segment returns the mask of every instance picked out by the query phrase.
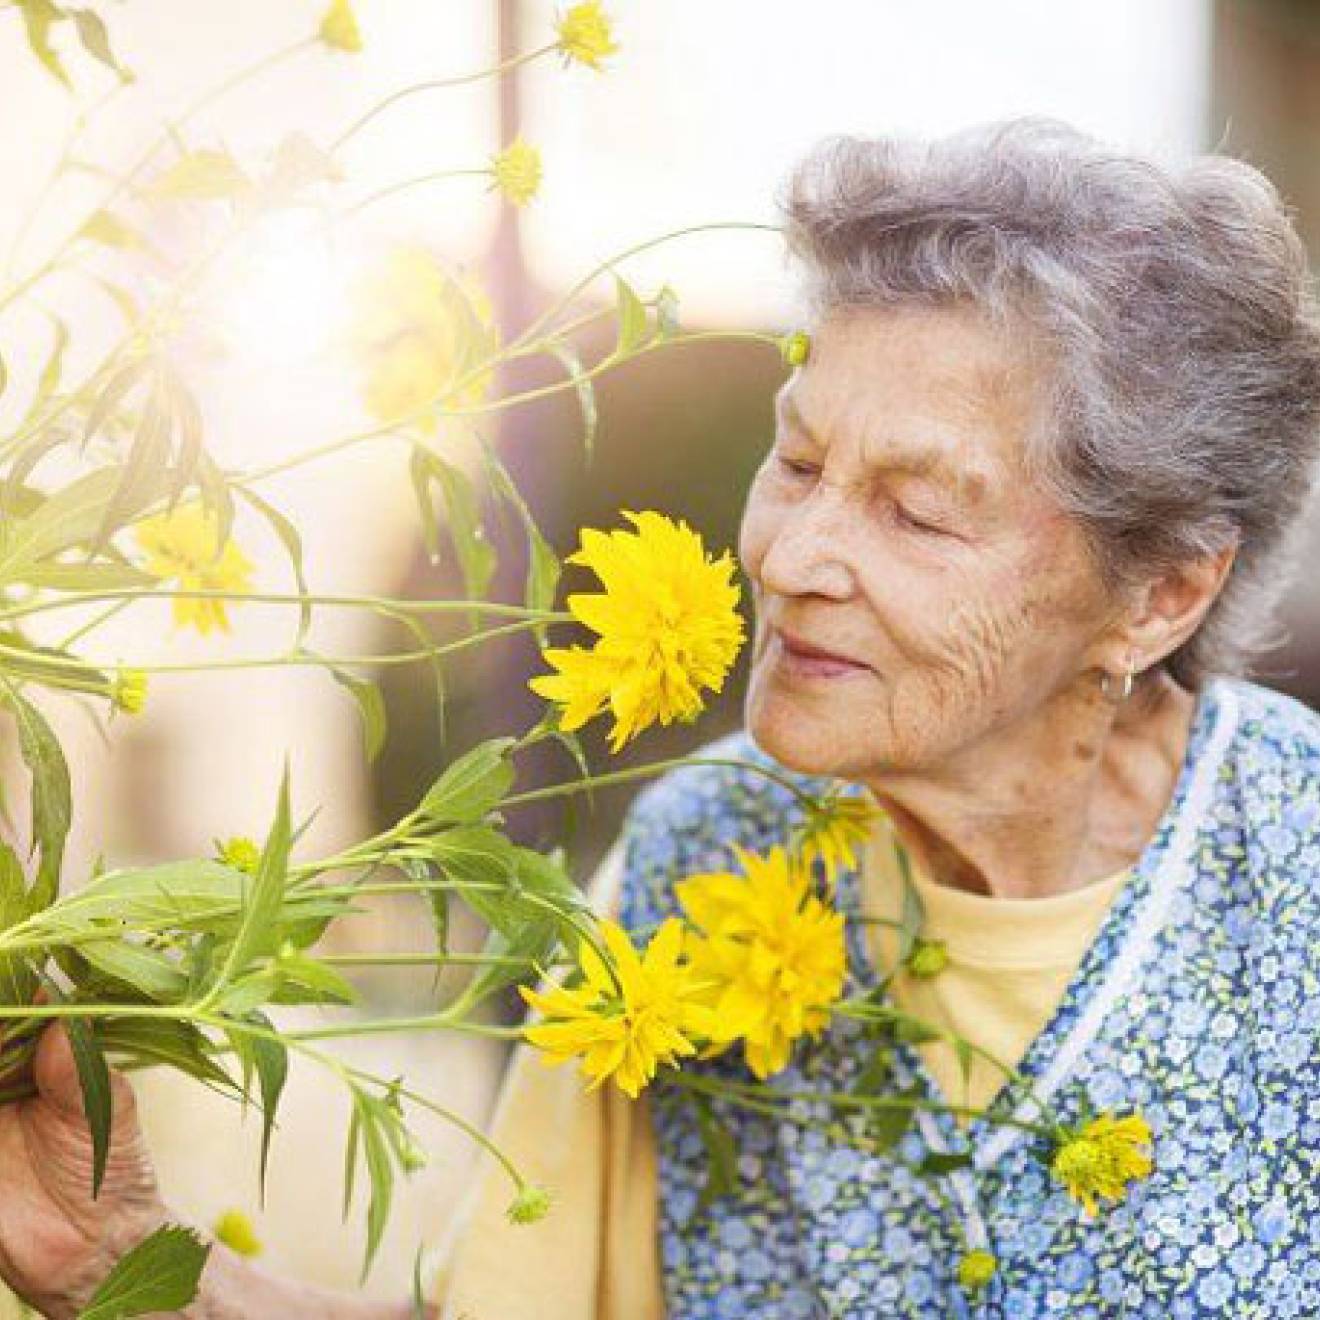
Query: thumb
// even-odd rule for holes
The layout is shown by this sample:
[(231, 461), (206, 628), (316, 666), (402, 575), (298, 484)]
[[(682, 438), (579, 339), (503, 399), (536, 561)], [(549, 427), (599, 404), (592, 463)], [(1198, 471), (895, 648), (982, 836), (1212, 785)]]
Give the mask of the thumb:
[[(61, 1116), (84, 1126), (86, 1122), (83, 1094), (76, 1061), (68, 1033), (63, 1024), (55, 1022), (42, 1033), (33, 1063), (34, 1079), (39, 1096)], [(112, 1070), (110, 1075), (111, 1083), (112, 1127), (116, 1129), (133, 1124), (134, 1098), (126, 1078)]]

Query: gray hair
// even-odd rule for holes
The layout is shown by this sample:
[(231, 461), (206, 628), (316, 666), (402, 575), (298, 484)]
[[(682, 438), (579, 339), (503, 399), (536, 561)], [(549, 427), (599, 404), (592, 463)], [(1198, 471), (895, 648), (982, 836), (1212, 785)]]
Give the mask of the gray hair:
[(820, 143), (793, 172), (781, 197), (790, 252), (804, 264), (810, 310), (969, 300), (1022, 342), (1043, 344), (1052, 359), (1042, 426), (1027, 441), (1028, 470), (1082, 526), (1107, 584), (1118, 593), (1175, 566), (1239, 543), (1233, 569), (1197, 632), (1162, 662), (1174, 679), (1195, 690), (1214, 673), (1238, 674), (1277, 639), (1275, 613), (1289, 576), (1320, 453), (1320, 321), (1302, 244), (1273, 185), (1256, 169), (1223, 155), (1203, 155), (1172, 169), (1107, 146), (1057, 120), (1032, 117), (972, 128), (939, 140), (832, 138)]

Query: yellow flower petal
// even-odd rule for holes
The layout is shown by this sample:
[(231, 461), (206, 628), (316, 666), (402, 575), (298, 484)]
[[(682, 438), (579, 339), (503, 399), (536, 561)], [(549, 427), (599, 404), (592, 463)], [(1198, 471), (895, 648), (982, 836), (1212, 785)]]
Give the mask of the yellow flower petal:
[(569, 612), (599, 635), (593, 647), (547, 648), (543, 658), (557, 673), (540, 675), (530, 681), (531, 690), (560, 706), (560, 726), (571, 732), (607, 707), (614, 719), (609, 742), (615, 752), (650, 725), (692, 720), (701, 712), (704, 690), (719, 692), (745, 637), (738, 609), (739, 590), (733, 579), (734, 563), (727, 554), (712, 560), (695, 531), (650, 511), (625, 514), (635, 531), (582, 529), (580, 549), (566, 560), (593, 570), (605, 589), (603, 593), (577, 593), (568, 597)]

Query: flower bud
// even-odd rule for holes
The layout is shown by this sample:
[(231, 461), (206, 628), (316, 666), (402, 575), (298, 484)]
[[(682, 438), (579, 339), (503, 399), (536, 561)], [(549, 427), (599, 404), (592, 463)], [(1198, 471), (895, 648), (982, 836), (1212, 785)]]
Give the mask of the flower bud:
[(517, 1195), (507, 1208), (506, 1214), (512, 1224), (530, 1224), (541, 1220), (549, 1211), (551, 1204), (550, 1194), (544, 1188), (530, 1184), (522, 1184)]
[(792, 367), (800, 367), (808, 360), (811, 344), (810, 336), (804, 331), (799, 330), (781, 339), (781, 353), (785, 362)]
[(960, 1285), (969, 1291), (977, 1291), (986, 1286), (994, 1277), (997, 1267), (996, 1257), (987, 1250), (977, 1249), (966, 1253), (958, 1263), (957, 1275)]
[(936, 976), (947, 966), (948, 960), (947, 947), (943, 941), (929, 941), (918, 938), (914, 943), (906, 961), (906, 967), (910, 974), (916, 977), (926, 979)]

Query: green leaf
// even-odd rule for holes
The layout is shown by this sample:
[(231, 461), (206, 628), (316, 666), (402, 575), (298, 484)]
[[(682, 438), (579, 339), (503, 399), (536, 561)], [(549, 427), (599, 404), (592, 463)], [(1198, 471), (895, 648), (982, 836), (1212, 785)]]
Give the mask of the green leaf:
[(106, 25), (98, 15), (89, 9), (68, 10), (75, 23), (80, 40), (84, 48), (91, 56), (116, 73), (124, 83), (133, 81), (133, 75), (121, 65), (112, 52)]
[(258, 954), (272, 950), (277, 936), (276, 918), (281, 908), (287, 876), (291, 838), (288, 767), (286, 762), (280, 785), (275, 818), (264, 845), (261, 856), (245, 897), (242, 922), (228, 953), (218, 984), (226, 984), (244, 971)]
[(94, 281), (114, 304), (127, 328), (135, 327), (139, 317), (139, 309), (137, 301), (131, 293), (120, 285), (95, 273), (88, 272)]
[(365, 753), (368, 763), (374, 763), (383, 747), (387, 734), (388, 727), (386, 707), (378, 684), (371, 680), (360, 677), (332, 662), (326, 662), (332, 677), (351, 694), (355, 701), (361, 718)]
[(340, 1218), (346, 1220), (352, 1204), (355, 1185), (357, 1162), (357, 1153), (359, 1148), (362, 1123), (356, 1097), (357, 1092), (355, 1088), (354, 1099), (346, 1134), (343, 1177), (343, 1198)]
[(123, 250), (140, 250), (148, 246), (141, 234), (121, 218), (106, 210), (98, 210), (91, 215), (78, 232), (78, 236), (97, 243)]
[(29, 45), (33, 53), (47, 70), (67, 87), (71, 88), (71, 81), (62, 61), (50, 44), (49, 35), (51, 26), (66, 16), (50, 0), (17, 0), (23, 16)]
[(98, 1195), (105, 1174), (113, 1115), (111, 1082), (104, 1055), (88, 1020), (68, 1016), (64, 1021), (74, 1057), (93, 1148), (92, 1191), (93, 1199)]
[(333, 156), (321, 148), (303, 132), (296, 131), (283, 138), (276, 148), (270, 174), (263, 184), (266, 199), (272, 204), (283, 204), (293, 201), (308, 187), (322, 183), (337, 183), (343, 180), (343, 170)]
[[(496, 551), (486, 535), (481, 513), (480, 501), (471, 481), (461, 469), (444, 461), (429, 450), (414, 448), (412, 467), (414, 487), (418, 492), (419, 503), (429, 503), (431, 483), (439, 487), (445, 505), (448, 535), (464, 579), (465, 590), (470, 599), (484, 598), (498, 563)], [(433, 537), (430, 550), (435, 555), (437, 543)]]
[(162, 371), (160, 382), (163, 395), (163, 406), (169, 419), (167, 432), (172, 432), (176, 441), (175, 466), (170, 488), (171, 507), (182, 495), (187, 486), (196, 478), (201, 460), (203, 440), (203, 423), (200, 405), (187, 383), (177, 371), (167, 367)]
[[(880, 1150), (890, 1149), (899, 1142), (914, 1121), (914, 1108), (909, 1105), (878, 1107), (871, 1111), (868, 1127), (868, 1134)], [(899, 1099), (920, 1099), (920, 1088), (915, 1085), (900, 1093)]]
[(920, 1174), (932, 1176), (941, 1176), (973, 1164), (971, 1152), (948, 1152), (928, 1151), (924, 1156), (917, 1170)]
[[(514, 847), (514, 880), (504, 896), (463, 890), (464, 899), (488, 921), (495, 933), (487, 943), (484, 953), (533, 964), (546, 961), (560, 943), (574, 947), (579, 937), (568, 915), (585, 910), (581, 893), (562, 867), (553, 860), (530, 849)], [(474, 1001), (520, 979), (524, 972), (516, 965), (495, 964), (482, 967), (464, 993)], [(537, 894), (546, 904), (528, 904), (526, 894)]]
[(884, 1091), (892, 1081), (892, 1054), (888, 1044), (882, 1044), (874, 1050), (871, 1057), (855, 1079), (850, 1089), (852, 1094), (862, 1096), (875, 1096)]
[[(263, 1124), (259, 1163), (259, 1189), (261, 1201), (264, 1206), (270, 1140), (273, 1132), (279, 1103), (287, 1080), (288, 1070), (288, 1049), (280, 1042), (252, 1035), (248, 1040), (252, 1052), (260, 1089)], [(270, 1020), (261, 1014), (253, 1014), (254, 1021), (269, 1030), (274, 1030)]]
[(616, 296), (617, 340), (613, 355), (621, 357), (626, 356), (645, 339), (647, 332), (647, 316), (645, 306), (630, 285), (616, 274), (615, 278)]
[(69, 330), (62, 318), (52, 316), (53, 340), (38, 378), (33, 398), (19, 426), (19, 430), (25, 430), (32, 426), (44, 406), (58, 390), (63, 374), (63, 362), (69, 339)]
[(82, 444), (84, 453), (91, 438), (96, 434), (104, 431), (108, 433), (118, 421), (119, 409), (129, 395), (146, 377), (152, 366), (151, 359), (137, 355), (110, 376), (88, 410), (82, 429)]
[[(26, 573), (37, 563), (90, 542), (103, 522), (106, 506), (120, 484), (121, 469), (115, 465), (97, 469), (75, 480), (45, 500), (33, 513), (16, 524), (4, 527), (0, 540), (0, 584), (23, 580)], [(146, 473), (136, 509), (143, 508), (165, 492), (165, 472)]]
[[(518, 487), (495, 451), (483, 438), (479, 438), (490, 483), (515, 510), (524, 528), (528, 550), (528, 564), (523, 603), (534, 609), (549, 609), (553, 607), (562, 570), (560, 562), (541, 532)], [(545, 646), (545, 626), (534, 629), (539, 645)]]
[(164, 1225), (121, 1258), (78, 1316), (78, 1320), (124, 1320), (128, 1317), (180, 1310), (194, 1300), (210, 1250), (191, 1229), (177, 1225)]
[(100, 972), (139, 991), (153, 1001), (160, 1003), (177, 1003), (182, 1001), (187, 991), (188, 979), (175, 962), (162, 952), (119, 938), (86, 942), (78, 944), (78, 953)]
[(45, 561), (24, 573), (24, 582), (26, 586), (68, 591), (108, 591), (147, 586), (157, 581), (153, 576), (130, 565), (106, 562), (74, 563)]
[(304, 555), (301, 535), (293, 522), (271, 503), (247, 487), (239, 486), (234, 488), (266, 521), (279, 540), (288, 558), (298, 593), (302, 598), (299, 607), (299, 620), (292, 648), (295, 652), (302, 647), (312, 622), (312, 604), (307, 598), (310, 594), (304, 568)]
[(422, 1274), (422, 1265), (424, 1250), (420, 1243), (414, 1256), (411, 1280), (410, 1302), (411, 1308), (411, 1320), (427, 1320), (428, 1313), (426, 1304)]
[[(204, 931), (218, 938), (235, 938), (249, 908), (250, 877), (213, 861), (196, 860), (128, 871), (109, 872), (29, 919), (24, 928), (33, 938), (55, 943), (104, 938), (112, 926), (146, 930)], [(348, 895), (327, 895), (309, 888), (287, 894), (272, 924), (272, 938), (286, 938), (299, 923), (327, 920), (354, 910)]]
[(576, 349), (565, 341), (556, 341), (549, 346), (549, 350), (565, 367), (574, 385), (583, 424), (583, 446), (585, 456), (589, 464), (593, 456), (599, 421), (594, 382), (586, 373)]
[(40, 865), (30, 898), (32, 909), (42, 909), (52, 902), (58, 889), (60, 870), (72, 816), (72, 797), (69, 770), (60, 743), (45, 718), (4, 674), (0, 672), (0, 704), (8, 707), (18, 724), (20, 753), (32, 779), (32, 839), (41, 852)]
[[(128, 453), (119, 469), (119, 478), (107, 502), (92, 542), (93, 550), (98, 551), (148, 503), (161, 484), (162, 477), (168, 473), (171, 454), (170, 442), (172, 419), (168, 403), (168, 389), (162, 374), (156, 373), (139, 418)], [(172, 490), (176, 484), (172, 479), (168, 485)]]
[(707, 1161), (707, 1177), (697, 1201), (698, 1213), (717, 1198), (735, 1192), (738, 1185), (737, 1152), (736, 1144), (728, 1128), (715, 1114), (710, 1099), (703, 1095), (694, 1095), (693, 1104)]
[(279, 957), (278, 970), (280, 981), (274, 1000), (279, 1003), (322, 1003), (353, 1004), (359, 997), (353, 984), (331, 966), (300, 951), (283, 951)]
[[(26, 879), (18, 856), (8, 844), (0, 842), (0, 930), (6, 930), (25, 918), (30, 910), (26, 888)], [(27, 960), (18, 954), (0, 954), (0, 1003), (16, 1006), (30, 1003), (36, 984), (36, 976)]]
[[(517, 871), (517, 848), (509, 839), (491, 827), (483, 825), (468, 825), (448, 829), (423, 841), (432, 861), (443, 873), (446, 879), (461, 884), (509, 886)], [(504, 908), (504, 898), (478, 891), (471, 894), (470, 903), (491, 925), (499, 925)], [(425, 863), (419, 863), (425, 872)]]
[(906, 961), (921, 930), (925, 919), (923, 904), (913, 881), (910, 861), (905, 847), (895, 838), (894, 845), (901, 876), (903, 893), (899, 935), (898, 960), (901, 966)]
[(218, 200), (243, 196), (251, 190), (251, 182), (231, 154), (226, 150), (200, 149), (188, 152), (153, 180), (147, 191), (156, 197), (174, 200)]
[(171, 1019), (121, 1017), (98, 1022), (96, 1036), (104, 1052), (124, 1061), (142, 1065), (155, 1064), (170, 1066), (208, 1085), (230, 1094), (236, 1089), (233, 1079), (210, 1055), (207, 1038), (192, 1024)]
[(204, 449), (200, 457), (198, 471), (198, 483), (201, 493), (203, 506), (216, 520), (216, 538), (223, 545), (231, 536), (235, 512), (232, 488), (224, 471), (218, 467)]
[(922, 1044), (942, 1039), (941, 1031), (929, 1024), (907, 1017), (900, 1017), (895, 1024), (895, 1033), (898, 1040), (912, 1044)]
[(970, 1042), (958, 1036), (953, 1042), (954, 1049), (964, 1086), (969, 1084), (973, 1060), (973, 1051)]
[(448, 766), (424, 796), (419, 809), (435, 823), (467, 824), (479, 821), (505, 797), (515, 780), (515, 772), (509, 754), (516, 741), (509, 737), (499, 737), (480, 743)]
[(385, 1125), (398, 1120), (381, 1101), (355, 1089), (354, 1096), (354, 1110), (360, 1121), (362, 1150), (371, 1188), (367, 1217), (367, 1234), (361, 1280), (365, 1281), (381, 1241), (391, 1206), (394, 1184), (394, 1170)]

